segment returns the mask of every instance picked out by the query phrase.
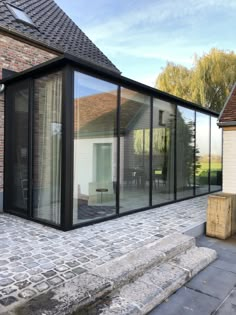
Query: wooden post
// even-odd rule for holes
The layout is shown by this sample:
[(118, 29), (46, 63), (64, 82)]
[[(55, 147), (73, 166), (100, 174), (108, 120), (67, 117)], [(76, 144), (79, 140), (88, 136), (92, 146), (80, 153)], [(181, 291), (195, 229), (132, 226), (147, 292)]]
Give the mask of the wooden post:
[(219, 193), (208, 196), (207, 220), (207, 226), (206, 233), (208, 236), (215, 237), (221, 239), (225, 239), (229, 237), (236, 232), (236, 195), (232, 194), (222, 193)]

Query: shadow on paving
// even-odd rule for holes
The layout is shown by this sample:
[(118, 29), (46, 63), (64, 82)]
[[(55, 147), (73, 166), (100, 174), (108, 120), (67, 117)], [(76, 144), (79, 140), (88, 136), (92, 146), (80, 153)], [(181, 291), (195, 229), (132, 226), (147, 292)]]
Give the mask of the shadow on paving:
[(201, 272), (169, 298), (168, 300), (154, 309), (149, 315), (198, 315), (236, 315), (236, 235), (224, 241), (203, 236), (197, 239), (197, 245), (211, 248), (216, 250), (218, 255), (218, 259)]

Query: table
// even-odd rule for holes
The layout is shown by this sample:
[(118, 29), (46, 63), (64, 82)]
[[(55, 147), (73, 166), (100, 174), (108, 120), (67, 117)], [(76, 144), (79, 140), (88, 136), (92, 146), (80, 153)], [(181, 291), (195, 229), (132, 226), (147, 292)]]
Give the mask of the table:
[(103, 200), (103, 198), (102, 200), (103, 194), (104, 192), (108, 192), (108, 189), (104, 188), (98, 188), (97, 187), (96, 192), (100, 192), (101, 194), (101, 205)]

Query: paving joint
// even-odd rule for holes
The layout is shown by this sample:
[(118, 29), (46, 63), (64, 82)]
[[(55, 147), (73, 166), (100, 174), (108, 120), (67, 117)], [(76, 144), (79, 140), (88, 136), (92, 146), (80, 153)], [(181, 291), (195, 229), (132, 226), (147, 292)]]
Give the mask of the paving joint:
[(7, 214), (0, 214), (0, 249), (1, 253), (0, 264), (0, 312), (17, 302), (23, 303), (32, 298), (80, 276), (113, 259), (121, 256), (152, 242), (159, 240), (168, 235), (175, 233), (183, 233), (187, 229), (204, 221), (206, 216), (207, 195), (187, 200), (123, 217), (74, 230), (67, 233)]

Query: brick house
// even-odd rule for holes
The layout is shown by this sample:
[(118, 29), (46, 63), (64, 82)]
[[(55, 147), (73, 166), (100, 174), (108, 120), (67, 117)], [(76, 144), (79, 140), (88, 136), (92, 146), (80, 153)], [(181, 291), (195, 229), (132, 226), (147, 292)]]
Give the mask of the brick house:
[(217, 126), (218, 113), (121, 76), (120, 72), (112, 63), (86, 36), (52, 0), (5, 0), (0, 2), (0, 88), (0, 110), (1, 114), (0, 137), (0, 207), (6, 212), (67, 231), (71, 229), (171, 203), (221, 190), (221, 132)]
[[(59, 56), (66, 52), (81, 59), (100, 66), (119, 74), (118, 70), (111, 62), (91, 41), (67, 15), (62, 10), (53, 0), (0, 0), (0, 80), (10, 72), (5, 70), (19, 72), (32, 67)], [(3, 182), (4, 130), (4, 95), (0, 93), (0, 211), (3, 206)]]
[(223, 129), (223, 153), (224, 151), (223, 158), (223, 192), (227, 193), (236, 194), (236, 84), (235, 84), (223, 108), (219, 117), (219, 121), (218, 125)]

